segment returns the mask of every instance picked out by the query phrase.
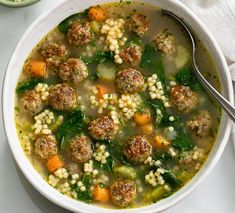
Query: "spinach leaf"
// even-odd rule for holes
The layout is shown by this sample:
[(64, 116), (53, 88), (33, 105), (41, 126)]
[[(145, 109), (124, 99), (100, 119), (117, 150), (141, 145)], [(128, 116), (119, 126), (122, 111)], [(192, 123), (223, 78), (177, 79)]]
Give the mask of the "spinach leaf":
[(165, 170), (163, 176), (164, 180), (173, 187), (175, 188), (179, 187), (181, 183), (171, 171), (167, 170)]
[(58, 28), (61, 33), (67, 33), (68, 30), (70, 25), (76, 20), (79, 18), (86, 18), (88, 13), (88, 10), (83, 11), (85, 12), (77, 13), (73, 14), (68, 17), (59, 23)]
[(175, 77), (177, 82), (182, 85), (187, 86), (188, 86), (194, 90), (202, 90), (202, 86), (201, 85), (194, 75), (191, 69), (187, 68), (184, 68), (182, 69), (177, 73)]
[(139, 46), (143, 45), (142, 44), (142, 41), (139, 37), (134, 34), (131, 34), (131, 35), (128, 41), (127, 41), (125, 46), (127, 46), (127, 47), (131, 45), (131, 44), (135, 44)]
[(163, 86), (165, 92), (166, 90), (166, 80), (165, 75), (164, 68), (162, 60), (162, 56), (156, 51), (154, 46), (148, 45), (147, 44), (143, 53), (140, 66), (144, 68), (144, 69), (148, 69), (151, 73), (156, 73), (159, 79), (162, 82)]
[[(163, 100), (150, 100), (152, 101), (148, 101), (147, 103), (150, 108), (152, 112), (155, 117), (155, 122), (157, 126), (166, 127), (169, 122), (169, 118), (170, 116), (165, 107), (162, 101)], [(160, 110), (160, 113), (157, 112)]]
[(182, 133), (183, 134), (178, 134), (178, 135), (174, 141), (173, 139), (173, 146), (178, 149), (182, 151), (187, 151), (193, 149), (194, 145), (191, 141), (190, 137), (189, 136), (189, 135)]
[(156, 154), (155, 152), (153, 156), (154, 160), (159, 160), (163, 163), (165, 163), (173, 159), (171, 155), (167, 152), (157, 152)]
[(19, 83), (16, 88), (16, 92), (19, 93), (23, 93), (29, 90), (34, 88), (38, 83), (42, 83), (44, 81), (41, 79), (34, 78), (32, 79), (28, 79), (24, 81)]
[(113, 161), (112, 157), (107, 157), (106, 160), (107, 162), (104, 164), (101, 163), (97, 161), (94, 161), (94, 167), (98, 169), (102, 169), (104, 171), (109, 172), (107, 173), (111, 174), (113, 173), (114, 159)]
[(83, 176), (82, 181), (83, 185), (87, 188), (86, 189), (85, 191), (80, 191), (78, 187), (77, 190), (77, 198), (80, 200), (82, 200), (86, 202), (91, 202), (92, 200), (92, 196), (91, 192), (90, 187), (92, 183), (92, 178), (90, 174), (89, 173), (85, 173)]
[(86, 64), (95, 63), (102, 63), (106, 61), (113, 61), (114, 57), (114, 53), (110, 51), (97, 51), (94, 56), (90, 57), (82, 57), (82, 59)]
[(84, 123), (84, 119), (85, 117), (83, 112), (78, 108), (74, 110), (68, 115), (68, 117), (62, 124), (58, 129), (57, 134), (58, 135), (56, 135), (59, 142), (60, 146), (61, 149), (65, 148), (65, 145), (67, 141), (70, 137), (72, 137), (78, 133), (79, 131), (83, 131)]

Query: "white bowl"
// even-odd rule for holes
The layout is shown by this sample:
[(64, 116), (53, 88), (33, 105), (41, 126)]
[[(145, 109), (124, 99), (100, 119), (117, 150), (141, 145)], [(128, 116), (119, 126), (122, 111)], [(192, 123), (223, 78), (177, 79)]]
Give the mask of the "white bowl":
[[(25, 33), (16, 47), (8, 65), (4, 80), (3, 91), (3, 118), (5, 130), (11, 150), (18, 165), (31, 184), (43, 195), (51, 201), (58, 205), (74, 212), (94, 212), (98, 213), (111, 212), (133, 212), (137, 213), (150, 212), (158, 212), (167, 209), (178, 202), (191, 192), (216, 164), (220, 157), (224, 149), (228, 139), (232, 123), (223, 112), (217, 139), (212, 149), (206, 162), (203, 167), (189, 183), (173, 195), (154, 204), (136, 209), (106, 209), (93, 205), (74, 200), (61, 194), (55, 189), (45, 182), (38, 172), (34, 169), (30, 162), (25, 155), (20, 145), (15, 126), (14, 115), (15, 93), (15, 89), (21, 69), (26, 58), (30, 53), (33, 47), (53, 28), (61, 21), (68, 16), (72, 14), (85, 9), (92, 5), (108, 2), (112, 2), (114, 0), (95, 0), (91, 1), (83, 0), (68, 0), (57, 7), (45, 13), (35, 20)], [(222, 94), (231, 102), (233, 102), (233, 92), (231, 80), (228, 68), (224, 57), (221, 50), (212, 35), (196, 16), (186, 7), (180, 1), (172, 0), (145, 0), (144, 2), (172, 11), (176, 14), (184, 18), (205, 45), (213, 59), (216, 66), (219, 71), (219, 75), (222, 85)]]

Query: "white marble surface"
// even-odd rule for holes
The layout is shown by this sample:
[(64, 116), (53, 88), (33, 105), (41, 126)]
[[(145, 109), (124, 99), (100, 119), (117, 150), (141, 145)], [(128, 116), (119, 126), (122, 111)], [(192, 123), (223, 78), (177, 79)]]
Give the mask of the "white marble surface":
[[(217, 213), (231, 213), (235, 212), (235, 155), (232, 143), (231, 137), (220, 161), (213, 170), (200, 185), (196, 190), (180, 203), (165, 212), (167, 213), (206, 213), (210, 212)], [(0, 119), (0, 187), (0, 212), (5, 213), (32, 213), (67, 212), (67, 211), (56, 206), (44, 198), (32, 188), (19, 171), (16, 166), (12, 157), (3, 129), (2, 119)], [(44, 0), (39, 3), (31, 7), (18, 9), (12, 9), (0, 6), (0, 85), (2, 85), (3, 77), (5, 68), (12, 52), (19, 39), (25, 30), (35, 18), (48, 8), (53, 7), (63, 0)]]

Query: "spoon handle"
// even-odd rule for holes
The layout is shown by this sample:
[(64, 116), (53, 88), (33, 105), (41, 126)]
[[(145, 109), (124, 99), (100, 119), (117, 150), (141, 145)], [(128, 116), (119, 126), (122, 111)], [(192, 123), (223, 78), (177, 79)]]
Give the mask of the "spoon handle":
[(214, 89), (202, 75), (198, 69), (196, 64), (194, 62), (193, 64), (193, 69), (195, 74), (197, 78), (203, 86), (208, 92), (212, 97), (214, 97), (221, 107), (226, 111), (228, 115), (232, 120), (234, 123), (235, 121), (235, 107), (230, 103), (215, 89)]

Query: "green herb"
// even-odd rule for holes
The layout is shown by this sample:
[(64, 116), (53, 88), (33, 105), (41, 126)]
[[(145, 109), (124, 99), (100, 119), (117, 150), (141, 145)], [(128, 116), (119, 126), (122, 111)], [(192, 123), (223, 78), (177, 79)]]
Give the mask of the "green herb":
[(187, 68), (184, 68), (182, 69), (177, 73), (175, 77), (177, 82), (182, 85), (187, 86), (188, 86), (194, 90), (202, 90), (202, 86), (201, 85), (194, 75), (191, 69)]
[(144, 69), (148, 69), (151, 73), (156, 73), (158, 77), (158, 79), (162, 82), (164, 90), (165, 91), (166, 91), (166, 87), (165, 76), (164, 68), (162, 60), (162, 56), (154, 49), (156, 48), (150, 45), (146, 45), (145, 49), (143, 53), (141, 62), (140, 66), (144, 68)]
[(70, 25), (76, 20), (80, 18), (86, 18), (88, 13), (88, 10), (83, 11), (85, 12), (77, 13), (73, 14), (68, 17), (61, 22), (59, 23), (58, 28), (61, 33), (67, 33), (68, 30)]
[(87, 64), (94, 63), (102, 63), (106, 61), (113, 61), (114, 57), (114, 53), (109, 51), (97, 51), (94, 56), (90, 57), (86, 58), (88, 57), (82, 57), (83, 61)]
[(181, 184), (181, 183), (171, 171), (165, 170), (163, 176), (164, 180), (173, 187), (176, 188), (180, 186)]
[(24, 81), (19, 83), (16, 88), (16, 92), (19, 93), (23, 93), (29, 90), (34, 88), (38, 83), (42, 83), (44, 81), (41, 79), (34, 78), (32, 79), (28, 79)]
[(92, 200), (92, 196), (90, 188), (92, 183), (92, 178), (90, 174), (89, 173), (85, 173), (83, 176), (82, 181), (83, 184), (86, 188), (86, 190), (84, 191), (79, 190), (77, 186), (77, 198), (80, 200), (82, 200), (86, 202), (91, 202)]
[(58, 135), (56, 135), (59, 142), (60, 146), (61, 149), (65, 148), (65, 147), (67, 140), (75, 135), (80, 131), (81, 132), (83, 131), (84, 123), (84, 119), (85, 117), (83, 112), (78, 108), (74, 110), (68, 115), (68, 117), (62, 124), (58, 129), (57, 134)]
[(189, 135), (182, 133), (183, 134), (178, 134), (178, 135), (174, 141), (173, 142), (173, 146), (178, 149), (182, 151), (187, 151), (193, 149), (194, 145), (191, 141), (191, 137), (190, 139)]

